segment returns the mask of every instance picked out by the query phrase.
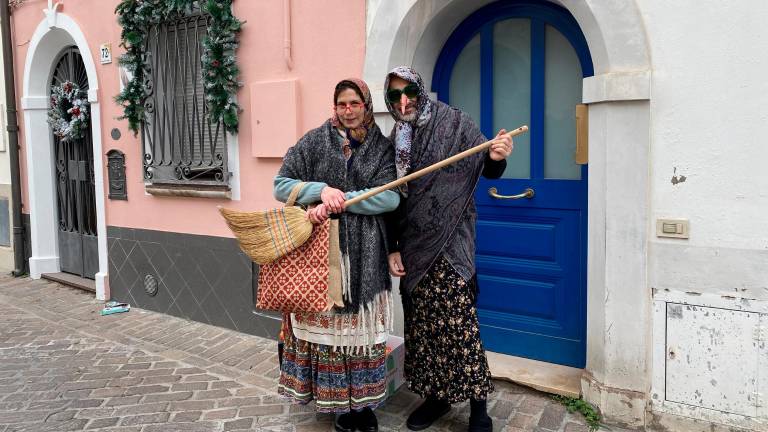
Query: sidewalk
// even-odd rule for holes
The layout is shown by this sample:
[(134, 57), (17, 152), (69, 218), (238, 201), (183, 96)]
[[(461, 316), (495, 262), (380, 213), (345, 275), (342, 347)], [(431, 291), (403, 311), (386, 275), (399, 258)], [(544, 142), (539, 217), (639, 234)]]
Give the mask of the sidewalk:
[[(279, 374), (275, 341), (134, 308), (127, 313), (101, 317), (98, 312), (102, 306), (91, 294), (42, 280), (18, 279), (0, 275), (0, 432), (21, 431), (31, 432), (96, 430), (133, 432), (262, 431), (332, 431), (332, 416), (316, 416), (313, 406), (293, 406), (275, 395), (276, 383)], [(550, 431), (583, 432), (588, 430), (579, 414), (571, 414), (545, 394), (506, 382), (496, 382), (496, 389), (488, 405), (496, 431)], [(405, 417), (419, 402), (418, 397), (403, 388), (377, 411), (381, 431), (405, 431)], [(465, 431), (469, 407), (463, 404), (454, 407), (453, 411), (428, 431)]]

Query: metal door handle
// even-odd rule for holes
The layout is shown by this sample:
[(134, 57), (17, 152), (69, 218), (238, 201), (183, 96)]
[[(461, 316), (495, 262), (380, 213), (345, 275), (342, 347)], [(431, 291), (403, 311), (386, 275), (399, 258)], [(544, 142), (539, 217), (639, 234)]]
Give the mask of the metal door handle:
[(516, 195), (502, 195), (498, 194), (498, 190), (494, 187), (490, 187), (488, 190), (488, 194), (492, 197), (496, 199), (520, 199), (525, 198), (530, 199), (534, 197), (535, 193), (532, 188), (526, 188), (524, 192)]

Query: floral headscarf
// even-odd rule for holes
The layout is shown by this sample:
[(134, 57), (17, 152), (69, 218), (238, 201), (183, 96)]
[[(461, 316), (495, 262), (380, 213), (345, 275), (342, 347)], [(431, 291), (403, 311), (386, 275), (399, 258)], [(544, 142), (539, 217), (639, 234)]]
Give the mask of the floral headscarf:
[[(338, 83), (334, 92), (333, 113), (331, 120), (332, 125), (339, 131), (344, 138), (343, 149), (345, 158), (350, 159), (353, 150), (364, 142), (368, 132), (374, 122), (373, 115), (372, 99), (370, 91), (367, 85), (363, 80), (356, 78), (347, 78)], [(335, 107), (336, 101), (342, 85), (352, 87), (362, 99), (364, 104), (365, 114), (362, 122), (358, 127), (350, 130), (345, 128), (339, 117)]]
[[(391, 70), (387, 76), (384, 87), (386, 105), (388, 110), (396, 120), (396, 124), (391, 138), (395, 145), (397, 177), (400, 178), (407, 174), (410, 168), (411, 162), (411, 146), (414, 132), (414, 128), (422, 126), (428, 122), (431, 117), (433, 108), (433, 104), (426, 90), (421, 77), (416, 71), (409, 67), (405, 66), (400, 66)], [(418, 115), (414, 121), (405, 121), (386, 96), (392, 76), (395, 76), (417, 85), (419, 89), (417, 111)], [(401, 189), (404, 193), (407, 191)]]

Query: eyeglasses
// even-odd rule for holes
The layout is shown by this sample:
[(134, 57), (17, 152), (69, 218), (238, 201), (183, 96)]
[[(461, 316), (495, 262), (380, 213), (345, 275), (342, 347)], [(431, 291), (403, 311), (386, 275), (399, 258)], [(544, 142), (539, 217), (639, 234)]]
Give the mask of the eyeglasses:
[(360, 111), (364, 106), (365, 105), (361, 102), (353, 101), (355, 102), (347, 103), (337, 103), (335, 106), (336, 110), (340, 112), (344, 112), (348, 109), (353, 112)]
[(401, 90), (399, 89), (391, 89), (387, 91), (387, 97), (390, 102), (395, 103), (400, 101), (402, 93), (403, 94), (412, 99), (418, 96), (419, 92), (419, 87), (414, 83), (410, 83)]

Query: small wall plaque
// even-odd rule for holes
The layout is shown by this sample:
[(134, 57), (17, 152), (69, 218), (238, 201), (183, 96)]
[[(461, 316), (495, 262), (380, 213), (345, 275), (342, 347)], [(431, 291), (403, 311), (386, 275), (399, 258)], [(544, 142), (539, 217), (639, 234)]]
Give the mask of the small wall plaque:
[(100, 45), (100, 63), (103, 64), (108, 64), (112, 63), (111, 44), (112, 43), (105, 43)]
[(123, 152), (113, 149), (107, 153), (108, 163), (109, 196), (109, 199), (120, 200), (127, 200), (127, 196), (125, 170), (125, 157)]

